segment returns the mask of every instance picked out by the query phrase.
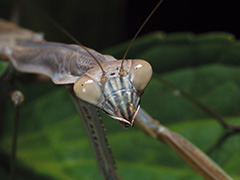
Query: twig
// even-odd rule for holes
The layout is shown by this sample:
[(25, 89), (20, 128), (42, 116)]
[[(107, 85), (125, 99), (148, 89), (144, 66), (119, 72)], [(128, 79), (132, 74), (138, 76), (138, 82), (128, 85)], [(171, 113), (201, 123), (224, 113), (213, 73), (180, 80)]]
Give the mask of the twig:
[(240, 130), (240, 125), (234, 125), (227, 122), (219, 115), (214, 111), (199, 101), (195, 98), (194, 98), (190, 95), (176, 87), (172, 84), (165, 80), (161, 78), (160, 77), (160, 82), (169, 88), (175, 91), (175, 90), (179, 92), (180, 94), (181, 95), (188, 100), (193, 104), (200, 108), (202, 110), (209, 115), (219, 122), (222, 127), (227, 130), (231, 130), (233, 132), (239, 132)]

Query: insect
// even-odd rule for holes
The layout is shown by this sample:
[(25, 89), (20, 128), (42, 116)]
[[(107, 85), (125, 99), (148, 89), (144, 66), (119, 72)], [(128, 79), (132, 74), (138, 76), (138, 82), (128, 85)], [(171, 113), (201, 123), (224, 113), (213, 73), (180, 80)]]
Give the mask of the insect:
[[(124, 126), (128, 126), (129, 124), (132, 125), (132, 121), (130, 123), (123, 120), (123, 121), (120, 121), (123, 122), (123, 124)], [(89, 55), (85, 51), (83, 51), (81, 53), (83, 53), (84, 54), (85, 52), (86, 56), (88, 56), (89, 57)], [(120, 66), (120, 63), (118, 67), (119, 69), (115, 69), (115, 70), (119, 70), (121, 66)], [(102, 73), (102, 71), (100, 69), (98, 70), (99, 72)], [(113, 76), (116, 75), (116, 71), (115, 74), (112, 74)], [(56, 80), (58, 82), (59, 81), (58, 79)], [(92, 102), (96, 102), (96, 101), (93, 101), (91, 102), (92, 103)], [(65, 79), (64, 77), (63, 79)], [(90, 79), (91, 81), (92, 79)], [(96, 53), (93, 53), (96, 54)], [(111, 58), (111, 57), (108, 57)], [(142, 117), (143, 117), (143, 114)], [(121, 120), (121, 119), (118, 119)], [(10, 49), (11, 50), (11, 48)], [(33, 45), (33, 44), (32, 44)], [(74, 47), (74, 46), (73, 47)], [(104, 68), (103, 69), (104, 69)], [(46, 69), (45, 69), (46, 70)], [(117, 72), (118, 72), (118, 71)], [(130, 71), (129, 72), (130, 72)], [(111, 73), (110, 73), (111, 74)], [(101, 76), (100, 77), (101, 77)], [(89, 80), (89, 79), (88, 79)], [(84, 81), (85, 82), (85, 81)], [(81, 83), (80, 84), (81, 84)], [(81, 85), (80, 85), (81, 86)], [(97, 88), (96, 88), (97, 89)], [(80, 96), (81, 97), (81, 96)], [(142, 112), (141, 112), (142, 113)], [(134, 113), (135, 114), (135, 113)], [(141, 121), (140, 122), (141, 122)]]

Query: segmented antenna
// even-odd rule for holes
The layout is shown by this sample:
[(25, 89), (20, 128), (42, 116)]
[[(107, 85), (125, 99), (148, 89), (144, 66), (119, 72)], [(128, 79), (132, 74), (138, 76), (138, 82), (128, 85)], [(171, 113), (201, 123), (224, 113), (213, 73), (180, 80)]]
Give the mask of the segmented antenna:
[(73, 41), (81, 47), (95, 60), (99, 66), (103, 74), (102, 75), (103, 78), (105, 76), (105, 72), (103, 68), (100, 63), (92, 53), (82, 44), (75, 38), (65, 29), (53, 19), (50, 17), (49, 17), (52, 22), (52, 24), (53, 22), (56, 27), (57, 25), (57, 29), (58, 28), (67, 36)]
[[(42, 15), (44, 15), (46, 19), (51, 21), (51, 24), (52, 22), (54, 26), (55, 26), (63, 33), (67, 36), (73, 41), (85, 50), (96, 62), (99, 66), (102, 72), (102, 81), (105, 81), (106, 77), (105, 76), (105, 72), (103, 68), (100, 63), (92, 53), (82, 44), (75, 38), (64, 28), (58, 23), (50, 16), (44, 11), (41, 9), (35, 6), (36, 9), (40, 11)], [(34, 5), (33, 3), (32, 5)]]
[(123, 76), (124, 75), (124, 71), (123, 67), (124, 61), (126, 57), (128, 52), (132, 45), (134, 41), (145, 25), (151, 17), (153, 14), (161, 4), (163, 1), (164, 0), (160, 0), (158, 3), (148, 16), (143, 23), (134, 36), (131, 41), (128, 47), (125, 52), (122, 60), (121, 67), (119, 73), (119, 74)]

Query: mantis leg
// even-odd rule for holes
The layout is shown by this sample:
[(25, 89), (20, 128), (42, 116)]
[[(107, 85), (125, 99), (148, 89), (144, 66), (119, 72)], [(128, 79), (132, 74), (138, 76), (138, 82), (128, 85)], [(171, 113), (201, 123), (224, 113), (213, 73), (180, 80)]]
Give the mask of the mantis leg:
[(98, 166), (105, 180), (119, 180), (121, 179), (118, 173), (114, 159), (106, 137), (104, 125), (103, 125), (101, 117), (98, 109), (91, 105), (78, 99), (72, 90), (72, 85), (68, 85), (67, 88), (76, 106), (85, 128), (90, 143), (94, 152), (95, 157), (97, 161)]
[(162, 141), (168, 145), (187, 163), (196, 171), (208, 180), (232, 180), (232, 178), (228, 175), (214, 162), (205, 154), (199, 149), (187, 140), (178, 134), (172, 131), (161, 125), (158, 121), (154, 120), (145, 112), (141, 109), (139, 111), (135, 122), (141, 129), (149, 135), (161, 141)]

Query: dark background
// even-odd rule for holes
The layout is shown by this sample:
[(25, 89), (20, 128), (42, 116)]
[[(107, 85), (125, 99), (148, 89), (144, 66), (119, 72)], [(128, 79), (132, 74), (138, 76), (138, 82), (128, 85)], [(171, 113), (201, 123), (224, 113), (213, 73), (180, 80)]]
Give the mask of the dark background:
[[(38, 7), (51, 16), (81, 42), (87, 46), (91, 47), (98, 50), (104, 49), (125, 41), (131, 39), (144, 20), (157, 3), (157, 0), (82, 0), (37, 0), (33, 1), (23, 1), (20, 25), (39, 32), (44, 32), (47, 40), (69, 43), (73, 43), (45, 18), (41, 15), (44, 14), (35, 7)], [(232, 33), (238, 38), (240, 37), (239, 10), (238, 1), (228, 0), (230, 1), (219, 1), (211, 0), (207, 1), (177, 0), (165, 0), (144, 28), (140, 35), (155, 31), (163, 31), (167, 33), (176, 32), (192, 32), (196, 34), (217, 31), (223, 31)], [(8, 18), (13, 2), (9, 0), (0, 0), (0, 17)]]

